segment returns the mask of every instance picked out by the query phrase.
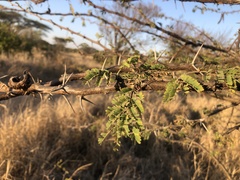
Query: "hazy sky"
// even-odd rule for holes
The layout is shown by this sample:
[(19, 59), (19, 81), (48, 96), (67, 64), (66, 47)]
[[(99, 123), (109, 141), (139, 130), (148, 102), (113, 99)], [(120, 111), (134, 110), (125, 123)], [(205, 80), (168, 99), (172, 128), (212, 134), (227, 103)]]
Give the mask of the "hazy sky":
[[(201, 3), (182, 3), (177, 1), (171, 0), (167, 1), (157, 0), (149, 0), (143, 1), (141, 2), (151, 2), (161, 7), (162, 10), (166, 15), (184, 20), (188, 22), (191, 22), (201, 29), (205, 29), (207, 31), (219, 33), (225, 32), (230, 37), (234, 38), (233, 36), (237, 31), (240, 25), (238, 22), (240, 22), (240, 17), (238, 13), (231, 15), (225, 16), (224, 21), (218, 24), (220, 18), (220, 14), (206, 12), (202, 14), (198, 11), (194, 13), (192, 11), (196, 5), (201, 6)], [(64, 17), (61, 22), (59, 17), (42, 16), (47, 19), (51, 18), (55, 22), (68, 27), (76, 32), (80, 32), (84, 35), (89, 36), (95, 38), (95, 35), (98, 31), (98, 27), (93, 24), (86, 23), (86, 27), (83, 27), (80, 19), (76, 19), (72, 24), (72, 17)], [(44, 12), (48, 9), (48, 6), (50, 6), (51, 12), (70, 12), (69, 1), (67, 0), (49, 0), (49, 1), (36, 6), (31, 3), (33, 6), (33, 10)], [(50, 42), (54, 42), (50, 39), (55, 36), (62, 37), (73, 37), (75, 41), (78, 45), (85, 41), (83, 39), (71, 35), (71, 33), (60, 29), (57, 27), (53, 27), (53, 31), (49, 32), (48, 39)], [(83, 5), (79, 3), (79, 0), (70, 0), (74, 8), (75, 12), (88, 12), (88, 7)], [(222, 5), (217, 6), (212, 4), (205, 4), (209, 8), (214, 8), (218, 7), (225, 11), (229, 11), (236, 10), (240, 9), (240, 6), (236, 6)], [(109, 5), (110, 1), (105, 0), (93, 0), (94, 3), (101, 3), (101, 5), (105, 4), (106, 6)], [(28, 7), (30, 3), (28, 2), (23, 2), (20, 4), (24, 7)], [(9, 2), (0, 2), (0, 4), (4, 5), (11, 6)], [(37, 18), (29, 15), (28, 17), (38, 20), (40, 20)], [(46, 23), (47, 24), (52, 27), (52, 24)]]

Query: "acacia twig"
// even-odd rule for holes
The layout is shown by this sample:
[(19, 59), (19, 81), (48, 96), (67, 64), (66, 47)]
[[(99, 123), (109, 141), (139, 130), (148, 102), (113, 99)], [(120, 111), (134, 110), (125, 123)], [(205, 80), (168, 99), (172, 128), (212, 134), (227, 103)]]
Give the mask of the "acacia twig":
[(191, 63), (194, 69), (196, 69), (203, 77), (202, 71), (201, 73), (200, 69), (195, 66), (195, 62), (198, 55), (203, 46), (203, 43), (198, 50), (196, 54), (193, 59), (192, 63)]
[[(93, 2), (89, 0), (89, 1), (86, 2), (91, 6), (95, 8), (97, 8), (103, 11), (103, 12), (107, 12), (107, 13), (116, 15), (130, 21), (135, 22), (146, 27), (150, 27), (154, 29), (158, 30), (169, 36), (179, 40), (185, 43), (187, 44), (185, 45), (192, 45), (193, 47), (197, 47), (202, 45), (203, 44), (199, 42), (195, 42), (185, 38), (171, 31), (169, 31), (165, 29), (164, 28), (159, 26), (153, 22), (149, 23), (150, 22), (141, 21), (133, 17), (130, 17), (125, 14), (115, 11), (108, 9), (105, 7), (94, 4)], [(210, 45), (205, 44), (204, 43), (203, 48), (209, 49), (214, 51), (218, 51), (227, 53), (228, 51), (225, 49), (217, 47)]]
[[(16, 3), (17, 4), (13, 3), (10, 2), (13, 7), (17, 7), (21, 9), (23, 13), (24, 12), (28, 13), (30, 14), (40, 19), (40, 20), (48, 22), (61, 29), (63, 29), (71, 33), (72, 34), (74, 34), (85, 39), (94, 44), (96, 44), (105, 50), (107, 51), (111, 50), (110, 51), (112, 50), (110, 49), (105, 46), (99, 41), (94, 40), (78, 32), (72, 30), (67, 27), (63, 26), (60, 25), (53, 21), (54, 20), (44, 18), (38, 14), (34, 13), (31, 11), (23, 8), (20, 4)], [(7, 9), (6, 6), (5, 9)]]

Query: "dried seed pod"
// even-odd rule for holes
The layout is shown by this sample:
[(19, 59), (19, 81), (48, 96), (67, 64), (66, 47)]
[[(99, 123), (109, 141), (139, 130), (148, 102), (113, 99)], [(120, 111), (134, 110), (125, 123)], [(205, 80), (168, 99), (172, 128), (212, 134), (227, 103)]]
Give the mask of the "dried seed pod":
[(8, 86), (13, 89), (21, 89), (26, 90), (31, 86), (32, 82), (31, 76), (30, 75), (28, 71), (24, 71), (23, 75), (21, 76), (16, 76), (10, 77), (9, 81), (8, 82)]

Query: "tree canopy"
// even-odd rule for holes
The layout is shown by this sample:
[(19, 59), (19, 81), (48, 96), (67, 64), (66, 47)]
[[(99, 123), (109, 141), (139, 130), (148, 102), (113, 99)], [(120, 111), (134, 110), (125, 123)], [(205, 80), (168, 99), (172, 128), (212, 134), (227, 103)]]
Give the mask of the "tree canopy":
[(27, 18), (21, 14), (17, 12), (7, 11), (1, 11), (0, 14), (0, 26), (1, 30), (0, 41), (1, 39), (0, 46), (0, 51), (9, 53), (15, 51), (26, 51), (30, 52), (34, 45), (35, 47), (37, 42), (37, 41), (42, 40), (41, 39), (45, 32), (46, 32), (52, 29), (48, 26), (40, 22)]

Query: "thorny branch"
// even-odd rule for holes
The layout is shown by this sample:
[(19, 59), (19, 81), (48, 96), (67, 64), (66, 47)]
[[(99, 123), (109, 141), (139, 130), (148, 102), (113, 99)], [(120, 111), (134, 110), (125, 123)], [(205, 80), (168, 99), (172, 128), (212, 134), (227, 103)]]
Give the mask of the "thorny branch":
[[(89, 0), (85, 2), (91, 7), (105, 13), (109, 13), (111, 15), (115, 15), (133, 23), (136, 23), (147, 28), (145, 29), (141, 28), (136, 30), (137, 31), (152, 35), (164, 40), (172, 41), (177, 43), (181, 42), (181, 46), (186, 46), (184, 45), (195, 47), (200, 47), (204, 43), (203, 48), (226, 53), (229, 53), (229, 48), (224, 48), (217, 46), (205, 43), (205, 42), (200, 42), (195, 39), (187, 38), (182, 36), (177, 33), (167, 29), (147, 18), (141, 11), (136, 11), (146, 20), (142, 21), (134, 17), (129, 16), (125, 14), (114, 11), (104, 6), (98, 5)], [(30, 14), (44, 21), (48, 22), (61, 29), (65, 30), (69, 32), (85, 39), (92, 43), (97, 45), (107, 51), (115, 53), (112, 49), (107, 46), (102, 44), (99, 40), (95, 40), (71, 29), (63, 26), (49, 19), (41, 17), (43, 15), (62, 16), (73, 16), (73, 13), (63, 13), (41, 12), (37, 12), (30, 9), (26, 9), (21, 6), (17, 3), (13, 3), (10, 1), (11, 5), (16, 8), (10, 8), (3, 6), (1, 6), (2, 9), (12, 11), (25, 12)], [(85, 16), (94, 18), (110, 26), (110, 27), (118, 32), (130, 47), (133, 51), (135, 48), (131, 41), (122, 33), (120, 29), (121, 27), (116, 25), (112, 22), (111, 22), (104, 18), (99, 15), (95, 15), (91, 10), (89, 13), (80, 13), (78, 12), (74, 13), (74, 16), (84, 17)], [(210, 38), (203, 32), (202, 32), (205, 37)], [(170, 17), (164, 16), (164, 18), (170, 19)], [(156, 30), (155, 32), (147, 29)], [(162, 32), (163, 35), (160, 35), (159, 32)], [(133, 8), (137, 9), (134, 6)], [(168, 38), (171, 37), (172, 39)]]
[[(130, 21), (135, 22), (146, 27), (150, 27), (157, 30), (162, 32), (167, 35), (171, 37), (181, 41), (185, 43), (186, 45), (190, 45), (194, 47), (197, 47), (202, 45), (202, 42), (195, 42), (191, 40), (185, 38), (179, 35), (178, 34), (171, 31), (165, 29), (155, 23), (151, 21), (152, 22), (147, 22), (141, 21), (133, 17), (130, 17), (124, 14), (108, 9), (105, 7), (94, 4), (92, 1), (87, 1), (87, 3), (95, 8), (102, 10), (104, 12), (108, 12), (106, 13), (112, 14), (125, 18), (125, 19)], [(225, 53), (229, 51), (228, 50), (210, 45), (205, 44), (204, 43), (203, 48), (209, 49), (214, 51), (225, 52)]]
[[(78, 88), (67, 85), (67, 82), (81, 80), (83, 81), (86, 73), (69, 74), (65, 74), (59, 78), (46, 82), (34, 82), (31, 77), (30, 72), (24, 71), (23, 76), (14, 76), (10, 77), (8, 83), (6, 84), (0, 81), (0, 101), (5, 100), (19, 96), (35, 94), (41, 93), (39, 94), (64, 95), (76, 95), (83, 96), (95, 94), (106, 94), (112, 92), (119, 91), (118, 87), (113, 83), (102, 87)], [(151, 82), (145, 82), (142, 87), (142, 90), (164, 90), (165, 86), (166, 86), (166, 82), (159, 83), (157, 82)], [(129, 72), (132, 70), (129, 68), (120, 68), (119, 66), (115, 66), (107, 69), (113, 73), (125, 72)]]
[[(122, 80), (121, 75), (132, 72), (134, 69), (130, 68), (118, 66), (114, 66), (105, 70), (111, 72), (113, 80), (110, 84), (106, 84), (99, 87), (81, 87), (71, 86), (69, 83), (72, 81), (84, 81), (85, 79), (86, 73), (66, 74), (66, 72), (59, 78), (46, 82), (37, 82), (33, 81), (33, 77), (31, 76), (30, 72), (24, 71), (23, 76), (14, 76), (9, 78), (8, 83), (4, 83), (0, 81), (0, 101), (5, 100), (19, 96), (38, 94), (63, 95), (70, 95), (83, 96), (97, 94), (107, 94), (107, 93), (119, 91), (122, 86), (131, 88), (135, 87), (133, 82), (127, 78)], [(162, 63), (158, 62), (156, 63), (164, 66), (164, 69), (160, 71), (159, 70), (151, 72), (151, 78), (141, 80), (141, 87), (138, 86), (138, 90), (143, 91), (164, 91), (168, 82), (172, 80), (175, 76), (183, 73), (184, 72), (198, 75), (200, 72), (195, 70), (193, 66), (189, 65), (178, 65), (167, 63)], [(214, 84), (214, 82), (205, 82), (200, 80), (201, 85), (205, 88), (204, 91), (206, 93), (212, 93), (212, 96), (224, 99), (224, 96), (220, 93), (224, 93), (224, 90), (229, 90), (228, 87), (221, 84)], [(194, 91), (193, 89), (189, 91)], [(113, 77), (116, 76), (116, 78)]]
[[(20, 8), (21, 11), (24, 12), (28, 13), (40, 19), (40, 20), (48, 22), (59, 28), (67, 31), (71, 33), (72, 34), (76, 35), (85, 39), (92, 43), (97, 45), (104, 49), (104, 50), (109, 51), (111, 50), (105, 46), (99, 41), (94, 40), (78, 32), (74, 31), (67, 27), (63, 26), (61, 26), (61, 25), (57, 23), (52, 20), (45, 18), (44, 18), (38, 14), (29, 10), (25, 9), (17, 3), (18, 4), (11, 3), (12, 6)], [(2, 7), (7, 10), (12, 10), (17, 11), (17, 10), (5, 7)]]
[[(96, 41), (86, 36), (72, 30), (66, 27), (60, 25), (49, 19), (47, 19), (40, 16), (44, 15), (61, 16), (71, 16), (74, 14), (70, 13), (59, 13), (41, 12), (33, 11), (24, 9), (23, 7), (18, 4), (17, 4), (17, 7), (21, 9), (17, 9), (5, 7), (3, 6), (2, 8), (6, 9), (5, 10), (21, 12), (26, 12), (32, 15), (37, 17), (41, 20), (48, 22), (61, 29), (63, 29), (70, 32), (72, 34), (74, 34), (83, 38), (94, 44), (98, 45), (105, 50), (111, 51), (112, 50), (103, 45), (100, 41)], [(106, 24), (110, 25), (110, 27), (116, 30), (123, 38), (128, 43), (132, 50), (135, 50), (134, 46), (131, 43), (125, 35), (121, 32), (120, 27), (115, 25), (109, 21), (103, 18), (92, 13), (93, 12), (86, 14), (88, 13), (78, 13), (78, 12), (73, 15), (76, 16), (80, 16), (84, 17), (84, 16), (88, 17), (92, 17), (97, 19)], [(15, 5), (11, 3), (13, 5), (11, 6), (16, 6), (16, 5)]]

